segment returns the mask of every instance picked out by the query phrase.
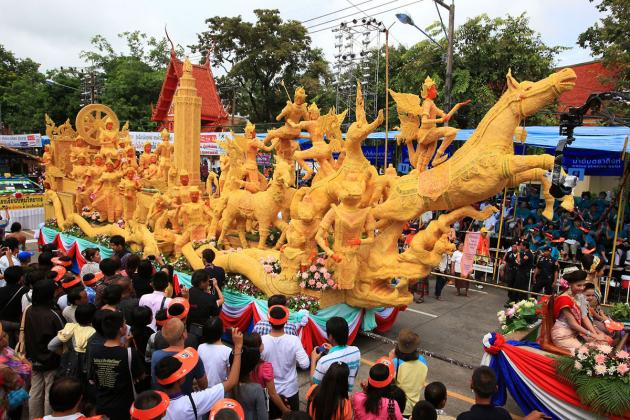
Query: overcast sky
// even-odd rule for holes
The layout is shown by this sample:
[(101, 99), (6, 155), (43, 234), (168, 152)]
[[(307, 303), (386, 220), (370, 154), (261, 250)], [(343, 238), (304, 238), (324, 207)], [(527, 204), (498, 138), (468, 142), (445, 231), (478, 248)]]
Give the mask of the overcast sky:
[[(122, 45), (115, 35), (124, 31), (140, 30), (154, 36), (161, 36), (165, 24), (174, 42), (186, 46), (196, 42), (196, 33), (206, 30), (205, 19), (214, 15), (225, 16), (242, 15), (245, 20), (253, 20), (253, 8), (278, 8), (284, 19), (306, 20), (345, 8), (349, 9), (304, 24), (309, 26), (354, 13), (356, 17), (365, 16), (350, 4), (351, 2), (358, 7), (388, 25), (396, 21), (395, 12), (407, 11), (422, 28), (438, 18), (434, 3), (429, 0), (419, 1), (412, 4), (413, 0), (248, 0), (221, 1), (217, 0), (125, 0), (110, 0), (104, 3), (89, 1), (53, 0), (0, 0), (0, 43), (20, 57), (29, 57), (40, 63), (43, 70), (61, 66), (85, 66), (79, 56), (80, 50), (90, 49), (90, 38), (97, 34), (105, 35), (119, 51)], [(576, 46), (577, 36), (600, 18), (592, 2), (585, 0), (457, 0), (455, 24), (461, 24), (471, 17), (484, 13), (494, 16), (516, 15), (527, 11), (532, 28), (541, 33), (544, 41), (549, 45), (561, 45), (571, 48), (560, 55), (558, 64), (565, 65), (591, 60), (590, 52)], [(392, 42), (410, 46), (423, 37), (418, 30), (410, 26), (397, 23), (391, 28)], [(329, 61), (334, 56), (334, 34), (328, 30), (312, 34), (314, 46), (323, 48)], [(310, 29), (323, 29), (342, 21), (337, 21)]]

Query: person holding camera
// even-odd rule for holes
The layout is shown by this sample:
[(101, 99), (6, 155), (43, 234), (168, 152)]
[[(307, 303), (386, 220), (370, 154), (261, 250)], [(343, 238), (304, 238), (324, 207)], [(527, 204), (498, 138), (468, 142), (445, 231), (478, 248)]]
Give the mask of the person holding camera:
[[(15, 238), (10, 237), (5, 240), (4, 245), (2, 248), (2, 255), (0, 258), (0, 273), (4, 274), (4, 272), (8, 267), (13, 266), (20, 266), (21, 264), (17, 256), (20, 251), (19, 246), (19, 241)], [(3, 278), (0, 282), (0, 287), (4, 287), (6, 283)]]
[(203, 269), (193, 271), (191, 279), (192, 286), (189, 291), (189, 298), (190, 310), (188, 316), (188, 328), (189, 332), (201, 338), (203, 335), (203, 326), (209, 317), (219, 315), (219, 308), (223, 303), (224, 299), (216, 278), (209, 278), (208, 272)]

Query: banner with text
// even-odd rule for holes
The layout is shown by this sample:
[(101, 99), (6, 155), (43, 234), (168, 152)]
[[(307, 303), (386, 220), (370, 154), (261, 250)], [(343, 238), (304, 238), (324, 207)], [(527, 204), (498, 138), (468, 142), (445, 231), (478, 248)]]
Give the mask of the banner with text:
[[(231, 138), (232, 134), (229, 132), (215, 132), (211, 133), (200, 133), (200, 154), (204, 156), (220, 155), (225, 153), (218, 142), (226, 138)], [(158, 132), (129, 132), (134, 148), (138, 151), (142, 151), (145, 143), (150, 142), (154, 151), (161, 140), (161, 134)], [(170, 138), (171, 144), (174, 140), (174, 134), (170, 132)]]
[(39, 134), (24, 134), (22, 135), (0, 135), (0, 144), (8, 147), (17, 148), (27, 148), (42, 147), (42, 136)]
[(463, 254), (461, 262), (461, 276), (466, 277), (472, 272), (474, 259), (479, 241), (480, 237), (480, 232), (467, 232), (465, 238), (464, 245)]
[(11, 195), (4, 195), (0, 196), (0, 208), (17, 209), (34, 208), (43, 207), (44, 203), (43, 194), (26, 194), (17, 199), (12, 193)]

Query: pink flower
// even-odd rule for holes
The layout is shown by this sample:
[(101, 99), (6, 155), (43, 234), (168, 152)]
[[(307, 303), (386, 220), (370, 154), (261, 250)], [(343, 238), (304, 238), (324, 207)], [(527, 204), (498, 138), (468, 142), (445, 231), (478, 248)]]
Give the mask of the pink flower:
[(606, 344), (603, 344), (596, 347), (601, 352), (605, 354), (610, 354), (612, 351), (612, 347)]
[(306, 279), (304, 280), (308, 279), (309, 275), (307, 272), (302, 272), (301, 275), (302, 279)]
[(316, 287), (319, 289), (321, 289), (323, 286), (321, 282), (317, 282)]
[(628, 359), (630, 356), (630, 355), (627, 351), (621, 350), (622, 351), (618, 351), (616, 355), (618, 359)]
[(310, 279), (308, 282), (308, 284), (312, 286), (315, 285), (315, 281), (314, 279)]
[(305, 282), (301, 282), (300, 285), (301, 288), (305, 288), (306, 287), (306, 283)]
[(618, 365), (616, 370), (619, 374), (623, 375), (630, 370), (630, 368), (627, 363), (622, 363)]
[(568, 281), (563, 278), (561, 278), (561, 280), (559, 282), (561, 288), (565, 289), (569, 287)]
[(515, 310), (512, 306), (512, 308), (510, 308), (506, 311), (506, 315), (509, 317), (511, 317), (515, 314)]
[(607, 369), (605, 365), (600, 364), (596, 364), (598, 365), (595, 365), (594, 370), (597, 375), (601, 375), (602, 376), (607, 373)]
[(598, 364), (604, 364), (606, 360), (606, 356), (603, 354), (597, 354), (594, 358), (595, 362)]
[(322, 276), (317, 272), (315, 272), (313, 276), (315, 279), (318, 279)]
[(579, 353), (584, 354), (588, 353), (588, 348), (585, 346), (583, 345), (579, 347), (577, 351)]
[(314, 272), (318, 271), (317, 270), (317, 267), (315, 265), (311, 265), (309, 269), (309, 271)]
[(264, 265), (263, 268), (264, 266), (264, 271), (267, 273), (271, 273), (272, 271), (272, 267), (268, 265)]
[(329, 272), (325, 272), (327, 273), (324, 273), (323, 277), (327, 280), (331, 279), (331, 274)]
[(327, 283), (330, 287), (334, 287), (335, 284), (333, 280), (332, 279), (328, 279)]
[(325, 260), (324, 259), (320, 257), (321, 258), (317, 258), (316, 262), (319, 264), (324, 264), (325, 262)]

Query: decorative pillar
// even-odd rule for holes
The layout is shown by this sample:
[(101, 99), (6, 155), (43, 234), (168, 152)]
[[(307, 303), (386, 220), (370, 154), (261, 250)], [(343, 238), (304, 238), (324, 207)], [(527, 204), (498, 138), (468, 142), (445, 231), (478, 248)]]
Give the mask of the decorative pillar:
[(184, 170), (188, 172), (190, 179), (190, 185), (200, 185), (200, 147), (201, 97), (198, 96), (194, 78), (192, 74), (192, 65), (187, 57), (183, 64), (183, 73), (179, 80), (179, 84), (173, 100), (174, 118), (174, 165), (180, 172)]

